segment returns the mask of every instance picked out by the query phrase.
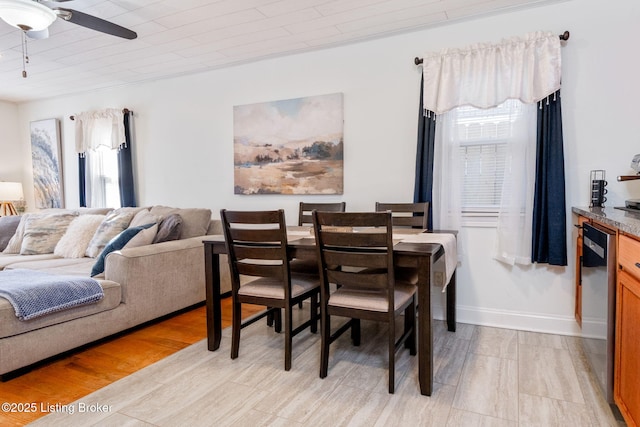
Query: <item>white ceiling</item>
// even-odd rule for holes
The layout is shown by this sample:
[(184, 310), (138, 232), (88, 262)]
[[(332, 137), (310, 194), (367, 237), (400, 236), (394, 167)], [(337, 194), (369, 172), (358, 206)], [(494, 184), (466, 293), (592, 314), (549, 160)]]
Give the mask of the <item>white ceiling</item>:
[(209, 70), (271, 57), (325, 48), (403, 32), (412, 31), (478, 15), (563, 0), (76, 0), (62, 3), (47, 3), (52, 6), (74, 9), (108, 20), (137, 32), (138, 38), (132, 41), (104, 34), (59, 19), (49, 28), (50, 38), (42, 40), (28, 39), (28, 51), (27, 78), (22, 77), (21, 31), (0, 20), (0, 100), (19, 102), (99, 89)]

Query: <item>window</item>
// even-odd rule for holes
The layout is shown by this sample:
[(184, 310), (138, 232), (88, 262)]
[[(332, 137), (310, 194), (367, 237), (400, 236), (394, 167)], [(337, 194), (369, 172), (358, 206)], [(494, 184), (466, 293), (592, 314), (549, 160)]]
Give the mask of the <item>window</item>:
[(479, 109), (468, 106), (458, 107), (454, 125), (456, 129), (459, 143), (459, 158), (462, 181), (461, 209), (464, 216), (497, 216), (500, 208), (506, 167), (510, 156), (508, 145), (514, 134), (514, 125), (521, 117), (523, 113), (520, 102), (516, 100), (510, 100), (497, 107), (489, 109)]
[(118, 151), (104, 146), (101, 146), (86, 153), (86, 187), (88, 206), (95, 207), (111, 207), (115, 208), (120, 207), (119, 171), (118, 162)]

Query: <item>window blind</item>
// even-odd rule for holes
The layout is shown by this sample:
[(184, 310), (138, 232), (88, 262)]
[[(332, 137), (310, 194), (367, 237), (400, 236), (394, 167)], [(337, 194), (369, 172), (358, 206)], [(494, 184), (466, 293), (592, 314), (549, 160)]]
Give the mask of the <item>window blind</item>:
[(479, 109), (468, 106), (458, 108), (456, 128), (459, 142), (460, 168), (462, 175), (462, 198), (461, 203), (462, 211), (468, 213), (497, 213), (500, 207), (502, 187), (504, 179), (508, 153), (508, 144), (512, 136), (512, 125), (523, 113), (519, 106), (517, 101), (507, 101), (499, 106), (488, 109)]

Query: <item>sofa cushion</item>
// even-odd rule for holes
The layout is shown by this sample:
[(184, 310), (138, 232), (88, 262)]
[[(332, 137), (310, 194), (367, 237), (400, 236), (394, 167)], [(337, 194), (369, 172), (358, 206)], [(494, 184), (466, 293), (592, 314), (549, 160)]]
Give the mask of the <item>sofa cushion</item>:
[(13, 254), (0, 253), (0, 271), (6, 268), (8, 268), (12, 265), (21, 262), (28, 261), (41, 260), (58, 259), (60, 258), (53, 254), (27, 255)]
[(130, 240), (126, 244), (123, 248), (130, 248), (148, 245), (152, 244), (158, 231), (158, 224), (152, 224), (150, 227), (143, 230), (137, 234)]
[(4, 250), (15, 233), (18, 226), (21, 220), (21, 216), (4, 216), (0, 218), (0, 252)]
[(53, 253), (56, 245), (66, 231), (69, 225), (77, 216), (77, 214), (38, 214), (27, 217), (25, 225), (24, 234), (20, 254), (27, 255)]
[(102, 287), (104, 292), (104, 297), (99, 301), (93, 304), (89, 304), (61, 311), (27, 321), (21, 321), (16, 317), (14, 307), (5, 299), (0, 297), (0, 338), (3, 338), (28, 332), (33, 330), (79, 318), (84, 317), (115, 308), (121, 303), (122, 295), (120, 284), (112, 281), (104, 280), (98, 280)]
[(105, 218), (105, 215), (97, 214), (85, 214), (77, 217), (70, 223), (65, 233), (57, 244), (54, 250), (55, 255), (66, 258), (83, 258), (90, 243), (97, 229)]
[(148, 224), (140, 226), (127, 228), (115, 237), (106, 245), (101, 253), (97, 258), (95, 263), (92, 268), (90, 275), (93, 277), (98, 275), (104, 272), (104, 265), (106, 256), (113, 251), (122, 249), (127, 243), (139, 233), (147, 228), (149, 228), (155, 224)]
[(115, 211), (108, 215), (107, 215), (98, 228), (87, 248), (85, 255), (89, 257), (94, 258), (98, 256), (110, 240), (126, 229), (136, 213), (132, 211), (125, 211), (122, 213)]
[(164, 218), (159, 224), (158, 230), (156, 235), (152, 243), (159, 243), (167, 241), (178, 240), (180, 239), (181, 231), (183, 222), (182, 217), (178, 214), (171, 214)]
[[(50, 272), (54, 274), (77, 274), (78, 270), (75, 266), (82, 265), (81, 275), (88, 276), (90, 269), (94, 262), (94, 260), (89, 258), (62, 258), (55, 256), (47, 258), (43, 255), (35, 255), (31, 256), (23, 256), (9, 265), (4, 269), (23, 269), (40, 270)], [(73, 268), (69, 271), (66, 270), (73, 266)], [(53, 254), (45, 254), (50, 256)]]
[(211, 217), (211, 210), (202, 208), (174, 208), (158, 205), (152, 207), (150, 210), (151, 213), (158, 216), (165, 217), (171, 214), (178, 214), (182, 217), (183, 223), (181, 233), (179, 238), (182, 239), (206, 235)]
[(161, 220), (161, 217), (150, 213), (150, 210), (145, 209), (136, 213), (129, 225), (129, 227), (134, 227), (142, 225), (157, 223)]
[(72, 213), (80, 215), (91, 214), (95, 214), (106, 215), (110, 213), (115, 209), (111, 208), (98, 208), (81, 207), (77, 208), (48, 208), (39, 210), (38, 213), (42, 214), (46, 214), (57, 213), (57, 214), (64, 213)]
[(20, 221), (14, 234), (9, 241), (6, 247), (3, 251), (4, 254), (19, 254), (22, 244), (24, 233), (24, 229), (27, 219), (31, 216), (36, 214), (30, 213), (22, 215)]

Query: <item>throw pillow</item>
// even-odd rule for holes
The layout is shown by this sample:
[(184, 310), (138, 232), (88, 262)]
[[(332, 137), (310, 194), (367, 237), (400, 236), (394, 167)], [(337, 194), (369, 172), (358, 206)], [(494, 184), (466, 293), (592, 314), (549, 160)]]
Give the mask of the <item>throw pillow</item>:
[(20, 253), (22, 255), (48, 254), (53, 252), (57, 244), (66, 231), (69, 225), (78, 215), (70, 212), (65, 214), (35, 215), (27, 218)]
[(180, 215), (176, 214), (169, 215), (160, 222), (157, 233), (153, 241), (154, 244), (173, 240), (178, 240), (180, 237), (182, 225), (182, 219)]
[(152, 226), (154, 224), (146, 224), (148, 225), (128, 228), (120, 233), (108, 242), (96, 260), (91, 272), (91, 277), (93, 277), (104, 272), (105, 266), (105, 259), (108, 254), (114, 251), (122, 249), (129, 241), (143, 230)]
[(143, 230), (133, 237), (123, 248), (130, 248), (149, 245), (152, 244), (154, 239), (157, 234), (158, 228), (158, 224), (148, 224), (152, 226)]
[(134, 216), (134, 212), (128, 212), (120, 214), (116, 212), (112, 212), (111, 214), (107, 215), (98, 228), (87, 248), (85, 255), (89, 257), (94, 258), (99, 255), (110, 240), (126, 229)]
[(5, 250), (9, 242), (15, 233), (21, 221), (21, 216), (8, 216), (0, 217), (0, 252)]
[(89, 244), (97, 229), (105, 218), (105, 215), (95, 214), (84, 214), (76, 218), (72, 221), (64, 234), (57, 244), (54, 250), (55, 255), (65, 258), (82, 258), (84, 257)]
[(158, 205), (151, 207), (150, 212), (163, 218), (173, 214), (179, 214), (182, 218), (182, 227), (180, 239), (202, 236), (207, 234), (207, 232), (211, 218), (211, 210), (202, 208), (174, 208)]
[(136, 213), (128, 227), (134, 227), (142, 225), (157, 223), (160, 221), (161, 217), (151, 214), (147, 208)]
[(27, 219), (31, 216), (36, 214), (28, 213), (21, 216), (21, 220), (13, 236), (12, 236), (3, 252), (7, 254), (19, 254), (22, 245), (22, 241), (24, 236), (24, 229)]

